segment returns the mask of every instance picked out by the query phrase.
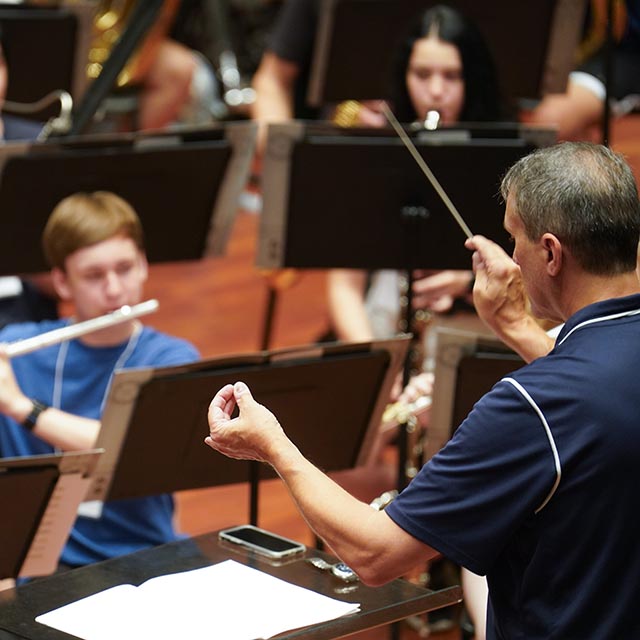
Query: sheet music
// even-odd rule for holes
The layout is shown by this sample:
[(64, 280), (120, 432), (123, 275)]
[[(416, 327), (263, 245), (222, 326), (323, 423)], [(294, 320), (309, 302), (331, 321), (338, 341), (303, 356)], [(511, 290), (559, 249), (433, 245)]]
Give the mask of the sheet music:
[(157, 640), (168, 640), (183, 637), (193, 640), (220, 638), (227, 640), (245, 640), (266, 639), (285, 631), (330, 620), (359, 611), (359, 604), (340, 601), (292, 584), (232, 560), (228, 560), (209, 567), (152, 578), (138, 587), (125, 584), (116, 586), (37, 617), (36, 621), (86, 640), (136, 640), (150, 636)]

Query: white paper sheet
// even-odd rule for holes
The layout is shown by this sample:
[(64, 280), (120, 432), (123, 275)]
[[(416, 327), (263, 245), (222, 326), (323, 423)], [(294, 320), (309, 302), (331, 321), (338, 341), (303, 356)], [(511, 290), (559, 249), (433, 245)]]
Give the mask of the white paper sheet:
[(333, 619), (359, 611), (359, 604), (343, 602), (289, 583), (231, 560), (200, 569), (154, 578), (137, 587), (124, 584), (106, 590), (39, 616), (36, 621), (86, 640), (138, 640), (144, 637), (152, 637), (156, 640), (167, 640), (182, 637), (192, 640), (245, 640), (266, 639), (285, 631)]

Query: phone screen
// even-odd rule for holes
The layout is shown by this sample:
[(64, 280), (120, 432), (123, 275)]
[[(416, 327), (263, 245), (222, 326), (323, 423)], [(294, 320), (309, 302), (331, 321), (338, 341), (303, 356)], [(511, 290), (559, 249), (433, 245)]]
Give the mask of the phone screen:
[(269, 550), (278, 552), (283, 551), (299, 546), (295, 543), (270, 535), (267, 533), (256, 529), (248, 528), (241, 528), (230, 533), (231, 536), (243, 541), (262, 547)]

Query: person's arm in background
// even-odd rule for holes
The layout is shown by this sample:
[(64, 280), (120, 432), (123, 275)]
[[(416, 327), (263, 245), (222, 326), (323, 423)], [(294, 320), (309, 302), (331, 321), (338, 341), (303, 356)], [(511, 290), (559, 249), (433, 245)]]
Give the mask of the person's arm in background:
[[(91, 449), (95, 444), (101, 425), (99, 421), (71, 414), (52, 407), (48, 407), (40, 413), (32, 429), (33, 433), (53, 446), (64, 451), (84, 450)], [(16, 380), (6, 349), (0, 348), (0, 413), (4, 414), (21, 425), (31, 413), (33, 406), (32, 400), (23, 393)]]
[(177, 120), (181, 111), (189, 101), (192, 82), (197, 65), (197, 59), (193, 51), (178, 42), (165, 38), (157, 46), (156, 53), (142, 81), (142, 90), (139, 100), (139, 126), (141, 130), (152, 130), (161, 129), (168, 126)]
[(473, 275), (472, 271), (456, 270), (443, 270), (439, 271), (416, 272), (413, 287), (413, 308), (418, 309), (427, 309), (434, 312), (445, 313), (451, 309), (456, 299), (463, 299), (471, 302), (471, 287), (473, 280)]
[(600, 81), (587, 74), (578, 75), (574, 78), (583, 78), (586, 83), (573, 78), (569, 79), (566, 92), (561, 94), (548, 94), (541, 101), (526, 117), (528, 123), (543, 126), (551, 126), (556, 128), (558, 140), (586, 140), (592, 137), (590, 128), (601, 123), (603, 115), (603, 86)]
[(373, 339), (373, 332), (367, 314), (365, 303), (366, 272), (358, 270), (334, 269), (329, 271), (327, 278), (328, 301), (330, 320), (338, 339), (352, 341), (364, 341)]
[(258, 124), (257, 154), (258, 160), (264, 151), (266, 140), (266, 130), (268, 122), (282, 122), (296, 117), (296, 94), (297, 86), (311, 63), (318, 19), (318, 0), (284, 0), (270, 35), (258, 68), (252, 80), (252, 86), (255, 92), (255, 101), (251, 109), (251, 116)]
[(263, 153), (266, 142), (267, 124), (271, 122), (283, 122), (294, 118), (294, 89), (296, 80), (300, 72), (298, 65), (281, 58), (271, 51), (266, 51), (262, 57), (260, 64), (252, 80), (252, 86), (255, 91), (255, 100), (251, 107), (251, 117), (258, 123), (257, 152), (260, 157)]
[[(523, 118), (528, 122), (539, 125), (556, 126), (559, 140), (597, 140), (600, 136), (599, 129), (603, 119), (606, 90), (602, 76), (596, 76), (597, 61), (603, 54), (607, 28), (608, 0), (590, 0), (591, 18), (588, 30), (575, 55), (583, 61), (580, 67), (570, 74), (565, 93), (546, 94), (538, 105)], [(628, 19), (624, 1), (615, 1), (613, 5), (613, 38), (616, 43), (624, 36)]]

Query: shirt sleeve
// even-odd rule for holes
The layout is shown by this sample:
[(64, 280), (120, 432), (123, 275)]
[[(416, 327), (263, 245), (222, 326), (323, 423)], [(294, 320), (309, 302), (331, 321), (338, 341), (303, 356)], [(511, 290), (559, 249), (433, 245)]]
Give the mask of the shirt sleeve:
[(144, 339), (137, 351), (140, 359), (132, 358), (129, 362), (130, 366), (149, 366), (158, 367), (179, 365), (186, 364), (196, 361), (200, 358), (198, 350), (189, 342), (183, 339), (148, 330), (145, 334)]
[(178, 341), (164, 351), (159, 355), (157, 364), (161, 366), (170, 366), (190, 363), (200, 359), (199, 353), (195, 347), (186, 341)]
[(512, 538), (514, 531), (535, 515), (535, 510), (542, 505), (556, 481), (556, 466), (549, 438), (539, 415), (516, 387), (502, 380), (477, 403), (447, 445), (422, 468), (419, 474), (385, 511), (402, 528), (412, 535), (473, 572), (484, 575)]
[(318, 19), (318, 13), (317, 0), (286, 0), (283, 5), (276, 21), (274, 29), (270, 36), (268, 48), (279, 57), (296, 64), (301, 68), (309, 67), (313, 49)]

